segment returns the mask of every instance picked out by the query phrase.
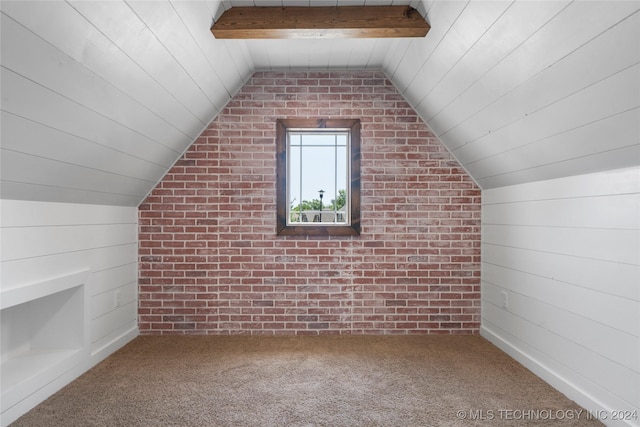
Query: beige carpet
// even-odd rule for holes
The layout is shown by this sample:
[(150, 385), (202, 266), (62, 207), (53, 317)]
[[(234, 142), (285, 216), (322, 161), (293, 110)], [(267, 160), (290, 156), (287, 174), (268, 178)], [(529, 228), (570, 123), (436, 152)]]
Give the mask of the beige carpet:
[(189, 336), (139, 337), (18, 420), (14, 426), (392, 426), (429, 426), (518, 425), (580, 426), (601, 424), (587, 419), (586, 412), (481, 337), (468, 336), (325, 336), (311, 337)]

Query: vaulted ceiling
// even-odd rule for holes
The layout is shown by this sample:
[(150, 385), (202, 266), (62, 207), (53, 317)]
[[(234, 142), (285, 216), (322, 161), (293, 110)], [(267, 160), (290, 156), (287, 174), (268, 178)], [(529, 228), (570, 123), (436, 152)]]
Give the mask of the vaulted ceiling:
[[(481, 187), (490, 188), (638, 165), (640, 161), (640, 2), (634, 1), (485, 1), (309, 0), (1, 1), (1, 198), (136, 206), (256, 70), (382, 70)], [(211, 24), (231, 6), (298, 6), (387, 5), (410, 4), (424, 16), (432, 27), (425, 39), (216, 40), (210, 32)]]

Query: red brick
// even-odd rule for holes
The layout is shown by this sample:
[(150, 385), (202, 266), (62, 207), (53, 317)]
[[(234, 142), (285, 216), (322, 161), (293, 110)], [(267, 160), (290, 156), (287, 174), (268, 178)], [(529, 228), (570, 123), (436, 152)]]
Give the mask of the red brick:
[[(185, 153), (139, 208), (139, 285), (139, 327), (142, 334), (266, 334), (277, 335), (436, 333), (445, 334), (478, 333), (480, 318), (480, 191), (382, 73), (373, 71), (296, 72), (258, 72)], [(356, 237), (291, 239), (275, 236), (275, 118), (300, 117), (357, 118), (362, 122), (362, 234)]]

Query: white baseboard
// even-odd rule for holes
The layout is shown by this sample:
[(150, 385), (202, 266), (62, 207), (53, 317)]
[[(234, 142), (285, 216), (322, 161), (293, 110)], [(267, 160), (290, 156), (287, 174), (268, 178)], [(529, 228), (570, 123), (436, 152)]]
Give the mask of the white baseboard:
[(53, 394), (61, 389), (87, 371), (86, 361), (73, 367), (42, 387), (37, 389), (27, 397), (21, 400), (11, 407), (6, 409), (0, 416), (0, 426), (5, 427), (13, 422)]
[[(604, 404), (603, 399), (599, 398), (589, 391), (577, 385), (556, 369), (551, 368), (553, 361), (546, 362), (541, 357), (532, 355), (511, 343), (492, 330), (483, 325), (480, 329), (480, 335), (485, 338), (567, 397), (575, 402), (607, 426), (626, 427), (640, 427), (640, 411), (621, 402), (619, 408)], [(625, 409), (637, 412), (638, 419), (616, 420), (612, 419), (612, 414)], [(608, 395), (605, 400), (615, 399), (614, 395)]]
[(44, 386), (35, 391), (26, 398), (4, 411), (0, 416), (0, 426), (5, 427), (10, 424), (71, 382), (86, 372), (94, 366), (138, 336), (139, 332), (136, 326), (118, 337), (93, 353), (90, 357), (84, 356), (85, 360), (73, 367)]
[(112, 341), (107, 344), (96, 350), (91, 354), (91, 358), (90, 362), (91, 364), (90, 368), (96, 365), (110, 355), (131, 341), (139, 335), (139, 331), (137, 325), (116, 338)]

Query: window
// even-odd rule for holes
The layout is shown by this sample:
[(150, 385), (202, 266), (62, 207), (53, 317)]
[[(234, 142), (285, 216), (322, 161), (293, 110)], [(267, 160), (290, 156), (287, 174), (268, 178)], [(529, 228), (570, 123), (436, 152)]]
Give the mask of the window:
[(356, 235), (360, 233), (360, 120), (326, 120), (289, 119), (276, 121), (277, 155), (277, 235)]

